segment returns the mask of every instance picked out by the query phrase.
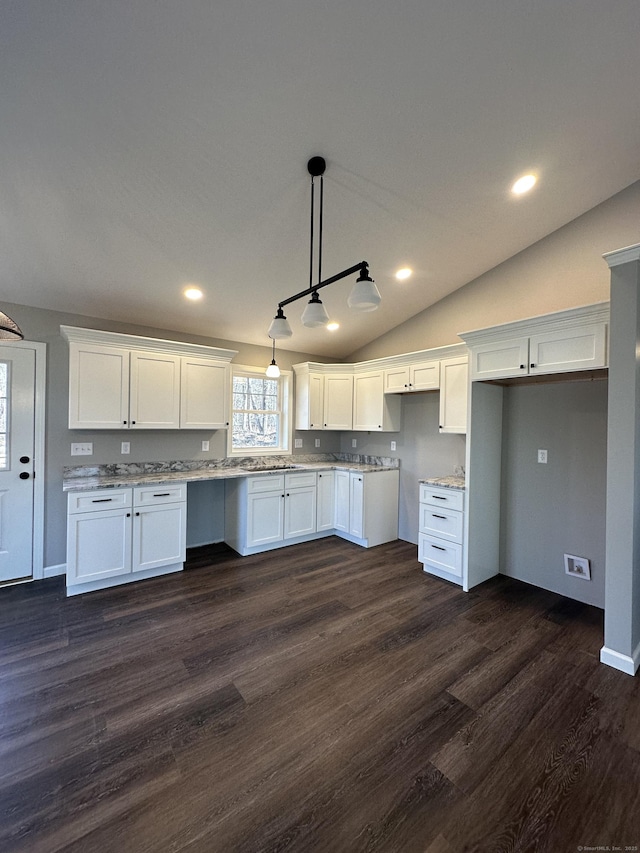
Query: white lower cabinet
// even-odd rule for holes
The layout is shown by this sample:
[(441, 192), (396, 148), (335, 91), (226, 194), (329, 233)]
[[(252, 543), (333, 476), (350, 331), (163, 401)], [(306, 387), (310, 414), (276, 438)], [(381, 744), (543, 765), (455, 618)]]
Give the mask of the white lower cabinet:
[(440, 488), (420, 483), (418, 560), (423, 563), (424, 571), (462, 585), (463, 560), (464, 491), (447, 488)]
[(67, 538), (67, 563), (66, 582), (68, 595), (89, 591), (182, 569), (186, 554), (186, 484), (163, 487), (120, 488), (70, 493), (68, 497)]
[(320, 532), (334, 529), (335, 507), (335, 480), (336, 472), (332, 471), (326, 471), (317, 474), (317, 499), (316, 530)]
[(225, 506), (225, 542), (243, 556), (335, 534), (366, 547), (397, 539), (399, 470), (395, 469), (371, 473), (353, 472), (344, 470), (274, 474), (227, 480)]
[(399, 470), (391, 470), (375, 472), (335, 471), (335, 528), (343, 537), (367, 547), (372, 547), (398, 538), (398, 510)]

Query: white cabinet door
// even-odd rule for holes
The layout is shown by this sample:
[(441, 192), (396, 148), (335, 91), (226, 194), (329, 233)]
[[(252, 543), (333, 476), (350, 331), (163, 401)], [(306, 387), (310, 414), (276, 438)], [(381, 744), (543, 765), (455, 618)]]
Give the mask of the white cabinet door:
[(132, 545), (132, 571), (143, 571), (177, 563), (183, 563), (186, 557), (186, 503), (172, 504), (159, 503), (134, 509)]
[(124, 429), (128, 428), (129, 412), (129, 350), (72, 342), (69, 348), (69, 429)]
[(528, 374), (529, 354), (529, 337), (524, 337), (473, 346), (471, 353), (471, 380), (488, 380)]
[(410, 377), (409, 366), (399, 366), (392, 368), (387, 368), (384, 372), (384, 394), (403, 393), (409, 391)]
[(311, 374), (308, 378), (308, 429), (323, 429), (324, 405), (324, 376), (316, 374)]
[(350, 473), (346, 471), (335, 471), (335, 529), (348, 533), (350, 528), (349, 508), (350, 504)]
[(606, 325), (604, 323), (586, 325), (554, 332), (531, 336), (529, 352), (529, 373), (536, 374), (562, 372), (593, 369), (606, 366)]
[(324, 418), (323, 425), (325, 429), (342, 430), (351, 430), (353, 422), (353, 374), (336, 374), (324, 376)]
[(440, 386), (440, 361), (433, 361), (410, 366), (410, 391), (437, 390)]
[(382, 430), (383, 410), (384, 397), (383, 388), (384, 381), (382, 372), (362, 374), (354, 376), (353, 407), (353, 430), (375, 431)]
[(284, 491), (277, 491), (250, 493), (247, 497), (247, 547), (255, 547), (274, 543), (282, 540), (284, 531)]
[(351, 535), (361, 539), (365, 539), (365, 505), (364, 474), (353, 472), (350, 475), (350, 496), (349, 519), (349, 531)]
[(316, 497), (317, 491), (315, 484), (313, 486), (291, 489), (285, 493), (284, 540), (316, 532)]
[(180, 428), (185, 429), (219, 429), (228, 427), (227, 409), (228, 405), (230, 371), (228, 365), (212, 360), (182, 357), (181, 362), (180, 406)]
[(67, 586), (99, 580), (131, 573), (131, 543), (132, 529), (131, 508), (117, 509), (76, 513), (68, 515), (67, 534)]
[(335, 504), (335, 472), (331, 471), (318, 473), (317, 482), (317, 523), (316, 528), (318, 532), (334, 528)]
[(130, 426), (135, 429), (164, 429), (179, 428), (180, 424), (180, 357), (168, 354), (135, 352), (131, 352), (130, 422)]
[(468, 387), (468, 360), (467, 356), (444, 359), (440, 362), (440, 373), (439, 432), (444, 433), (456, 433), (465, 434), (467, 429)]

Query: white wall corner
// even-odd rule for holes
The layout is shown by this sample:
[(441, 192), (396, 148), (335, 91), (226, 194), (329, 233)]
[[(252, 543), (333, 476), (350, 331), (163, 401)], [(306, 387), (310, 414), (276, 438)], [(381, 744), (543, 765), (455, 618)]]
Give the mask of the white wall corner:
[(601, 663), (608, 665), (622, 672), (632, 676), (636, 673), (640, 664), (640, 642), (635, 649), (632, 656), (625, 655), (603, 646), (600, 652), (600, 659)]
[(44, 567), (43, 577), (46, 578), (58, 576), (66, 574), (66, 562), (65, 564), (61, 564), (49, 566)]

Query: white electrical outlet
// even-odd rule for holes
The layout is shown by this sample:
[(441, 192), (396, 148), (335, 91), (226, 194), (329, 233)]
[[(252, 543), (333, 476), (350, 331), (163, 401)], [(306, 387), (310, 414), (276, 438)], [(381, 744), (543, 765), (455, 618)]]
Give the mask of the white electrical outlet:
[(546, 464), (548, 461), (548, 451), (545, 449), (538, 449), (538, 455), (537, 459), (538, 463)]
[(303, 444), (303, 440), (300, 438), (296, 438), (294, 441), (294, 447), (298, 449), (302, 448)]
[(210, 447), (210, 443), (209, 440), (202, 440), (201, 446), (201, 450), (204, 451), (209, 451)]
[(352, 448), (356, 448), (357, 446), (357, 439), (353, 438), (351, 444)]
[(572, 576), (587, 580), (591, 580), (590, 562), (588, 558), (580, 557), (568, 554), (564, 554), (565, 573)]
[(126, 455), (126, 454), (130, 454), (130, 442), (126, 441), (122, 441), (124, 442), (121, 442), (121, 454)]
[(321, 440), (318, 438), (316, 438), (315, 441), (315, 447), (318, 448), (321, 446)]
[(87, 442), (85, 443), (71, 443), (71, 456), (86, 455), (93, 455), (93, 442)]
[(397, 445), (396, 441), (392, 440), (390, 443), (390, 447), (391, 451), (396, 451), (397, 447)]

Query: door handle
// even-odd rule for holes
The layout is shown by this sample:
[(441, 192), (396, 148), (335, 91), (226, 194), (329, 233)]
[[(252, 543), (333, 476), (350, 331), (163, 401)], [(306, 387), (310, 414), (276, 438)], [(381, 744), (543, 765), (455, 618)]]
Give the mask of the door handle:
[(30, 475), (28, 472), (22, 472), (19, 474), (19, 478), (23, 480), (29, 479)]

